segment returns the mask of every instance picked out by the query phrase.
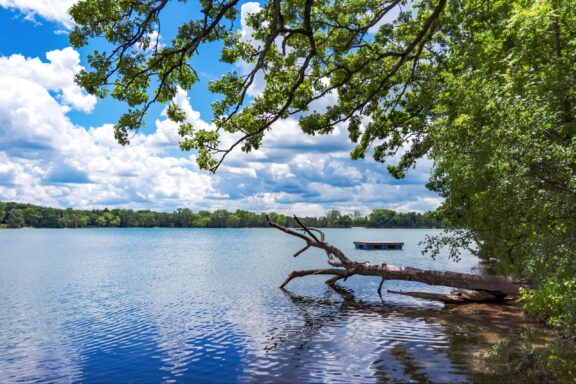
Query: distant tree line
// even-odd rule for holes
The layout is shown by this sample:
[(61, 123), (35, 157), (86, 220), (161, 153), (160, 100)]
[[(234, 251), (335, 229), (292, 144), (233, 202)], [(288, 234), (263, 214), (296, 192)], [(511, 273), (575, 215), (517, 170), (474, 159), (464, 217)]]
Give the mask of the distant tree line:
[[(123, 227), (171, 227), (194, 228), (231, 228), (268, 227), (266, 214), (239, 210), (232, 212), (223, 209), (219, 209), (212, 212), (206, 210), (195, 212), (187, 208), (181, 208), (171, 213), (142, 210), (136, 211), (128, 209), (79, 210), (51, 208), (28, 204), (9, 202), (0, 202), (0, 228), (20, 228), (24, 227), (47, 228)], [(328, 228), (348, 228), (354, 226), (377, 228), (438, 228), (443, 226), (442, 222), (437, 219), (432, 212), (421, 213), (413, 212), (404, 213), (391, 210), (378, 209), (371, 212), (368, 216), (364, 216), (357, 210), (351, 215), (343, 214), (338, 210), (331, 210), (325, 216), (300, 218), (309, 226)], [(293, 226), (297, 224), (292, 217), (276, 213), (270, 213), (271, 220), (285, 226)]]

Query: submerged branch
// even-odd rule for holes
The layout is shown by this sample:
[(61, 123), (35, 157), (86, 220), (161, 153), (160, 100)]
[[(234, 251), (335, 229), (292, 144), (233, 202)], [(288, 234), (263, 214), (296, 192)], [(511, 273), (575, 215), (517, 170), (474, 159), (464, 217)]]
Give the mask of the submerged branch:
[[(428, 270), (384, 264), (374, 264), (367, 262), (362, 263), (351, 260), (339, 249), (326, 242), (324, 233), (316, 228), (310, 228), (305, 225), (295, 216), (296, 221), (301, 228), (302, 233), (273, 222), (268, 216), (268, 221), (270, 225), (286, 233), (304, 240), (307, 244), (293, 256), (295, 257), (303, 253), (310, 248), (318, 248), (324, 250), (328, 257), (328, 263), (335, 268), (294, 271), (284, 280), (280, 287), (284, 288), (294, 278), (312, 275), (333, 275), (330, 279), (326, 280), (327, 284), (332, 286), (339, 280), (345, 280), (352, 275), (373, 276), (378, 276), (382, 278), (377, 291), (380, 296), (384, 280), (404, 280), (425, 283), (431, 285), (453, 287), (466, 290), (454, 292), (448, 295), (444, 295), (420, 292), (401, 292), (389, 291), (387, 292), (428, 299), (438, 300), (451, 303), (502, 301), (508, 296), (518, 297), (520, 293), (520, 288), (529, 286), (529, 282), (523, 279), (501, 276), (484, 276), (466, 273)], [(320, 233), (320, 240), (312, 231)]]

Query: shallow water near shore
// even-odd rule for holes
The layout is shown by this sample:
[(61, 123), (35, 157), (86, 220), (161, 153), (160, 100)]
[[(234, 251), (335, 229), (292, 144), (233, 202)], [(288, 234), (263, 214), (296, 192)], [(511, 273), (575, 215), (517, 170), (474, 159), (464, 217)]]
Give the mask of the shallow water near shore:
[[(325, 255), (316, 249), (293, 259), (292, 254), (302, 246), (301, 241), (273, 229), (38, 229), (34, 230), (0, 230), (0, 383), (9, 382), (403, 382), (491, 382), (475, 364), (473, 353), (484, 350), (503, 336), (519, 336), (539, 329), (510, 307), (475, 307), (443, 309), (443, 304), (389, 294), (380, 299), (376, 293), (379, 278), (352, 277), (333, 290), (323, 283), (326, 277), (314, 276), (294, 280), (284, 291), (277, 287), (291, 270), (326, 266)], [(420, 253), (419, 241), (437, 230), (376, 229), (326, 229), (327, 240), (354, 259), (431, 269), (481, 273), (475, 257), (466, 254), (458, 264), (448, 260), (445, 254), (436, 261)], [(366, 251), (353, 249), (352, 241), (405, 241), (404, 250)], [(383, 289), (444, 292), (450, 289), (400, 281), (387, 281)]]

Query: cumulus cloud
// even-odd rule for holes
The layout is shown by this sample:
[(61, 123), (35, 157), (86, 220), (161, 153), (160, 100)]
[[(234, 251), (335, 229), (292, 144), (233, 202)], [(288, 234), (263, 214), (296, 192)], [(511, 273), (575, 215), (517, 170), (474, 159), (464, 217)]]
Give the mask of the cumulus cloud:
[[(134, 144), (138, 145), (142, 143), (155, 147), (164, 148), (173, 148), (177, 147), (181, 139), (178, 133), (178, 124), (172, 121), (167, 118), (167, 107), (161, 113), (162, 119), (157, 119), (155, 123), (156, 125), (156, 132), (152, 135), (145, 136), (141, 135), (135, 138)], [(194, 129), (202, 129), (207, 130), (212, 129), (210, 125), (201, 119), (200, 113), (194, 110), (191, 105), (186, 91), (179, 88), (173, 101), (177, 105), (185, 112), (187, 122), (191, 123)]]
[(66, 92), (71, 85), (74, 71), (79, 69), (75, 60), (77, 54), (74, 50), (52, 51), (47, 55), (50, 63), (44, 63), (37, 59), (28, 59), (18, 55), (0, 58), (0, 86), (3, 90), (0, 94), (0, 199), (5, 200), (16, 200), (56, 206), (91, 207), (116, 205), (162, 209), (183, 205), (193, 205), (210, 195), (219, 195), (212, 189), (210, 176), (198, 172), (193, 155), (176, 157), (163, 155), (159, 146), (164, 136), (173, 137), (168, 128), (159, 129), (152, 135), (137, 135), (134, 141), (138, 144), (123, 149), (114, 141), (112, 124), (90, 129), (74, 126), (65, 113), (72, 107), (81, 110), (90, 110), (81, 90)]
[(8, 9), (14, 9), (24, 14), (26, 19), (31, 21), (38, 22), (36, 17), (40, 17), (46, 20), (58, 23), (68, 29), (72, 28), (73, 22), (68, 14), (68, 9), (78, 0), (0, 0), (0, 7)]
[[(351, 213), (356, 210), (366, 213), (375, 208), (389, 208), (405, 211), (413, 210), (422, 211), (433, 209), (442, 201), (437, 195), (427, 190), (424, 185), (427, 180), (432, 164), (429, 160), (421, 161), (416, 168), (409, 171), (406, 179), (396, 181), (387, 172), (384, 165), (370, 159), (354, 161), (350, 160), (350, 151), (353, 147), (344, 128), (338, 127), (331, 135), (319, 136), (305, 136), (300, 130), (296, 120), (288, 119), (277, 123), (264, 140), (263, 147), (252, 153), (233, 152), (219, 171), (218, 186), (221, 190), (225, 190), (239, 208), (274, 210), (291, 213), (297, 209), (305, 214), (314, 215), (333, 209), (338, 209), (346, 213)], [(310, 212), (306, 213), (306, 207), (310, 207)]]
[(62, 50), (54, 50), (46, 53), (47, 62), (43, 62), (38, 58), (26, 58), (22, 55), (16, 54), (6, 57), (0, 57), (0, 72), (3, 76), (13, 78), (25, 79), (37, 84), (50, 91), (56, 92), (63, 105), (70, 108), (84, 112), (88, 112), (92, 111), (96, 103), (96, 99), (94, 96), (85, 94), (74, 81), (74, 74), (81, 70), (79, 53), (70, 47)]
[[(252, 36), (255, 32), (253, 28), (248, 25), (247, 19), (249, 15), (257, 13), (262, 10), (261, 5), (257, 2), (249, 2), (242, 4), (240, 14), (241, 30), (240, 29), (241, 40), (245, 42), (257, 45), (257, 42), (253, 40)], [(247, 91), (248, 95), (253, 97), (261, 95), (265, 87), (264, 73), (260, 70), (256, 75), (253, 82)], [(245, 62), (240, 62), (239, 65), (243, 74), (247, 74), (254, 69), (252, 65)]]

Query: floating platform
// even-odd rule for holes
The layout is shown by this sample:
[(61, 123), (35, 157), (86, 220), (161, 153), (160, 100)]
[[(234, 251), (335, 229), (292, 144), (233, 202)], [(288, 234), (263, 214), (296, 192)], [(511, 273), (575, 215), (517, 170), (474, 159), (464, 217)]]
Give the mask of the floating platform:
[(404, 242), (368, 242), (354, 241), (355, 248), (358, 249), (370, 250), (387, 249), (393, 249), (398, 250), (402, 249)]

